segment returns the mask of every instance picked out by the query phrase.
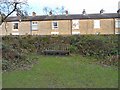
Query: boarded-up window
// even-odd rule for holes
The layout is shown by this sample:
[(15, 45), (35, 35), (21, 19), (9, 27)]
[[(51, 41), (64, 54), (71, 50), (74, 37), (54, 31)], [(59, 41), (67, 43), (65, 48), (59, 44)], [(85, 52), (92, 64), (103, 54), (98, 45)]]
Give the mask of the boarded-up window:
[(120, 28), (120, 20), (116, 20), (115, 22), (115, 26), (116, 28)]
[(53, 21), (52, 24), (52, 29), (58, 29), (58, 22), (57, 21)]
[(94, 20), (94, 28), (100, 28), (100, 20)]
[(72, 28), (73, 30), (78, 29), (79, 29), (79, 20), (72, 20)]
[(32, 22), (32, 30), (38, 30), (38, 23), (36, 22)]

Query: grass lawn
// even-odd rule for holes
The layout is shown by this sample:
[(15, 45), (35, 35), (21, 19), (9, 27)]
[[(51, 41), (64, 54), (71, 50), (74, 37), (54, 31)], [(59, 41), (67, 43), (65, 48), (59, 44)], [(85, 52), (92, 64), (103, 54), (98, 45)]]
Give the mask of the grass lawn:
[[(20, 70), (9, 72), (4, 72), (2, 78), (3, 76), (3, 88), (117, 88), (118, 86), (118, 71), (116, 70), (112, 67), (103, 67), (94, 63), (90, 63), (96, 59), (83, 57), (81, 56), (75, 55), (73, 56), (66, 56), (62, 57), (58, 56), (37, 56), (39, 59), (37, 64), (34, 65), (31, 70), (26, 70), (22, 71)], [(31, 58), (36, 56), (37, 55), (30, 55)]]

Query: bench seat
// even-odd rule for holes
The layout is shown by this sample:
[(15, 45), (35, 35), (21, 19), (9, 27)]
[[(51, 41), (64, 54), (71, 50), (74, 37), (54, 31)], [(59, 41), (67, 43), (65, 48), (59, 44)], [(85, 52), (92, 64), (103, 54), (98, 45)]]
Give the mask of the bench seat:
[(67, 50), (45, 50), (43, 51), (44, 55), (69, 55), (69, 51)]

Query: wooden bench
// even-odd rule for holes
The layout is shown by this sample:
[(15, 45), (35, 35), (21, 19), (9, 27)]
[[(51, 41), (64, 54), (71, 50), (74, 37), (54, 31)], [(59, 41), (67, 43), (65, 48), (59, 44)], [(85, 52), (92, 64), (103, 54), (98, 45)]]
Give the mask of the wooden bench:
[(44, 55), (69, 55), (69, 53), (68, 46), (70, 45), (63, 44), (61, 45), (50, 45), (44, 50), (43, 51)]

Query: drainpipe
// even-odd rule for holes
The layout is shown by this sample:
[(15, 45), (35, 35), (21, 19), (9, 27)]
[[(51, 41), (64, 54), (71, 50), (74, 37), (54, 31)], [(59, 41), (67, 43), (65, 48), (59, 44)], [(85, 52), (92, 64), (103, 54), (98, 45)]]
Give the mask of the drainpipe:
[(32, 21), (30, 21), (30, 35), (32, 35)]
[(70, 20), (70, 24), (71, 26), (70, 25), (71, 34), (72, 36), (72, 20)]
[(87, 20), (87, 28), (86, 35), (88, 35), (88, 29), (89, 25), (88, 27), (89, 23), (89, 20)]
[(113, 18), (114, 24), (113, 22), (114, 26), (114, 34), (116, 34), (115, 31), (116, 31), (115, 24), (116, 23), (115, 18)]
[(22, 35), (22, 31), (21, 33), (22, 29), (21, 24), (21, 18), (19, 21), (19, 25), (18, 23), (19, 27), (18, 29), (19, 35)]

